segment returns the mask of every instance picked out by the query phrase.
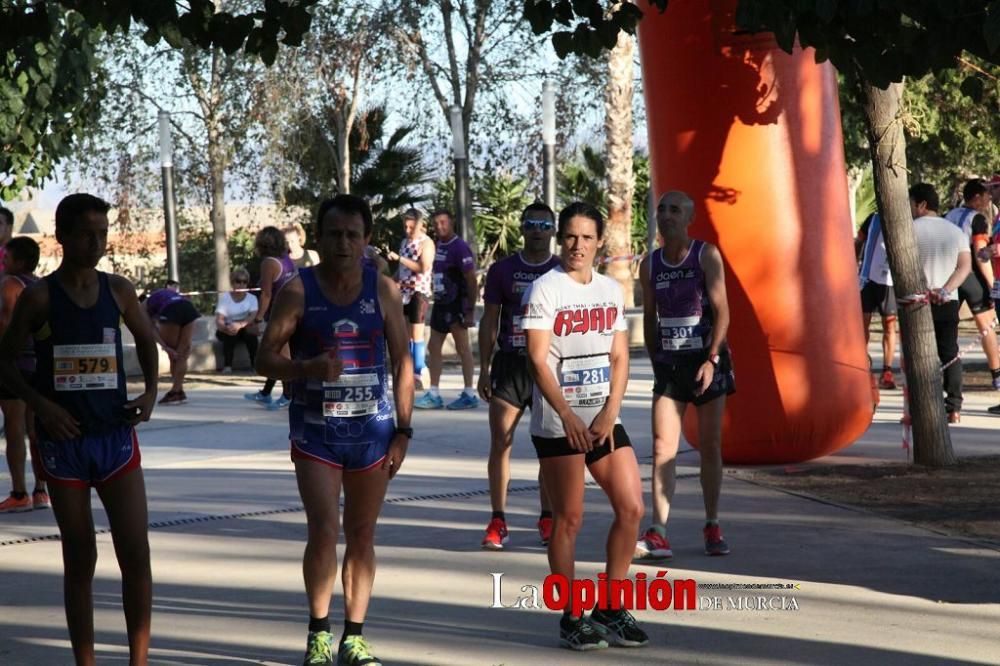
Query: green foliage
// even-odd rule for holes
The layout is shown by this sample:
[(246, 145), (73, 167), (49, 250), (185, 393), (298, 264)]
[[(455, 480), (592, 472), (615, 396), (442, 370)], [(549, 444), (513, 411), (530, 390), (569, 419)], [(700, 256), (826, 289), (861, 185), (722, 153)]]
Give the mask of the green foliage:
[[(179, 273), (183, 277), (182, 290), (186, 292), (215, 290), (216, 280), (214, 242), (211, 228), (200, 228), (181, 220), (181, 228), (178, 241), (179, 257)], [(259, 277), (260, 260), (254, 252), (255, 233), (245, 228), (239, 228), (229, 233), (227, 239), (231, 268), (243, 266), (251, 273), (251, 284), (256, 284)], [(213, 312), (217, 299), (215, 294), (191, 297), (199, 311), (204, 314)], [(160, 287), (165, 277), (165, 270), (161, 268), (148, 277), (146, 288), (151, 290)]]
[(473, 220), (479, 244), (478, 266), (487, 266), (497, 259), (512, 254), (522, 247), (521, 216), (525, 207), (532, 202), (532, 198), (527, 194), (528, 184), (527, 180), (516, 178), (509, 174), (501, 173), (489, 174), (474, 181), (473, 188)]
[[(101, 100), (105, 94), (103, 70), (95, 53), (103, 32), (88, 27), (79, 14), (53, 8), (32, 19), (48, 37), (38, 41), (17, 39), (0, 53), (0, 199), (11, 199), (25, 188), (39, 185), (50, 176), (57, 162), (99, 117)], [(0, 11), (1, 34), (8, 38), (14, 35), (3, 17), (8, 8), (4, 2)]]

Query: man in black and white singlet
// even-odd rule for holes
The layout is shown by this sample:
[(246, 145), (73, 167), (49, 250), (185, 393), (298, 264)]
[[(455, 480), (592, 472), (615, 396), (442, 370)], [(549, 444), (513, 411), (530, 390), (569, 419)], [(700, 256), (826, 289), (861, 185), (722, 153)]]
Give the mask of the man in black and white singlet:
[[(628, 379), (629, 354), (623, 291), (617, 282), (593, 270), (596, 254), (603, 241), (603, 216), (591, 205), (578, 202), (565, 207), (559, 215), (557, 238), (561, 245), (560, 264), (534, 281), (524, 299), (522, 326), (526, 335), (529, 367), (535, 380), (532, 405), (531, 433), (555, 520), (547, 551), (551, 572), (574, 580), (576, 536), (582, 524), (585, 466), (604, 491), (615, 514), (608, 536), (606, 574), (611, 581), (626, 579), (643, 510), (639, 469), (629, 438), (618, 418)], [(560, 622), (560, 646), (577, 650), (591, 650), (615, 645), (636, 646), (648, 644), (648, 638), (627, 610), (594, 610), (589, 617), (574, 617), (568, 609)]]

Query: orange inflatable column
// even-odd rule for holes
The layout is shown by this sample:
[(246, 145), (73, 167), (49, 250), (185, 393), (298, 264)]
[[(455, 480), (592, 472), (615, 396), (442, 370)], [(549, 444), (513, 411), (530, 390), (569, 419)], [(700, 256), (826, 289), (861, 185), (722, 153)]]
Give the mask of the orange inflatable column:
[[(732, 321), (729, 334), (738, 392), (729, 399), (724, 426), (723, 457), (727, 463), (788, 463), (820, 457), (845, 447), (865, 431), (871, 420), (871, 397), (854, 258), (835, 71), (829, 64), (816, 65), (811, 49), (785, 55), (768, 36), (741, 35), (734, 30), (734, 0), (688, 0), (670, 3), (664, 14), (649, 9), (640, 24), (639, 40), (647, 111), (653, 188), (657, 196), (674, 189), (687, 192), (696, 203), (691, 235), (718, 244), (725, 259)], [(697, 446), (695, 410), (690, 409), (684, 426), (687, 439)]]

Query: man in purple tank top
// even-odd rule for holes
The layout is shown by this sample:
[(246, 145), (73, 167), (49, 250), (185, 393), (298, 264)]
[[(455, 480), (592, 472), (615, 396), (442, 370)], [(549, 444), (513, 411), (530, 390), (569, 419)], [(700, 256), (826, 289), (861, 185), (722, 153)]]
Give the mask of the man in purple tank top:
[[(511, 450), (515, 429), (526, 407), (533, 401), (534, 382), (529, 373), (526, 350), (526, 334), (521, 326), (523, 309), (521, 302), (525, 292), (529, 291), (534, 280), (559, 264), (559, 258), (552, 255), (550, 248), (556, 225), (554, 212), (544, 203), (533, 203), (523, 210), (521, 228), (524, 240), (524, 250), (494, 263), (487, 272), (484, 293), (484, 313), (479, 325), (479, 340), (481, 369), (478, 384), (478, 394), (488, 403), (491, 440), (488, 468), (492, 515), (481, 544), (484, 549), (502, 550), (508, 539), (505, 511)], [(541, 511), (537, 525), (542, 544), (547, 546), (552, 530), (553, 520), (542, 477), (539, 473)]]
[(672, 551), (666, 535), (666, 526), (675, 486), (676, 462), (683, 417), (689, 402), (698, 410), (700, 473), (706, 517), (703, 533), (706, 555), (724, 555), (730, 553), (718, 523), (718, 508), (722, 478), (721, 431), (726, 396), (735, 391), (731, 359), (725, 340), (730, 320), (721, 254), (715, 246), (687, 235), (694, 216), (694, 202), (683, 192), (672, 191), (661, 196), (656, 212), (656, 222), (664, 243), (644, 259), (640, 268), (643, 296), (645, 345), (654, 368), (653, 409), (653, 460), (652, 491), (654, 522), (636, 544), (635, 559), (672, 557)]

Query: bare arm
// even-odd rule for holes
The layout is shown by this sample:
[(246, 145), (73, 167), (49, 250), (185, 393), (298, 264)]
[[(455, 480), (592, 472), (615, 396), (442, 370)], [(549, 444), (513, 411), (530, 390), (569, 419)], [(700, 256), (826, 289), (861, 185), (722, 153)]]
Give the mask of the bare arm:
[(398, 288), (392, 280), (384, 276), (379, 276), (379, 299), (384, 316), (386, 340), (392, 366), (397, 425), (401, 427), (409, 427), (411, 423), (415, 385), (412, 356), (409, 351), (410, 338), (408, 325), (404, 317), (401, 296)]
[(0, 283), (0, 335), (2, 335), (12, 317), (15, 305), (17, 300), (24, 288), (18, 280), (11, 278), (4, 278)]
[(473, 311), (478, 300), (478, 283), (477, 274), (475, 268), (464, 271), (464, 276), (466, 284), (466, 292), (468, 300), (466, 307), (466, 311), (469, 312)]
[(112, 292), (122, 313), (123, 321), (133, 335), (138, 359), (144, 378), (144, 393), (135, 399), (126, 403), (126, 408), (130, 410), (129, 418), (133, 425), (149, 420), (156, 398), (159, 367), (158, 363), (159, 359), (153, 332), (153, 326), (145, 310), (138, 301), (134, 285), (126, 279), (111, 275), (109, 279)]
[(501, 305), (493, 303), (485, 302), (483, 315), (479, 322), (479, 330), (480, 372), (478, 384), (478, 392), (483, 399), (488, 402), (492, 396), (492, 389), (489, 376), (493, 350), (497, 335), (500, 311)]
[(550, 329), (530, 329), (525, 331), (526, 335), (528, 358), (528, 368), (543, 397), (561, 419), (568, 442), (575, 450), (587, 452), (593, 449), (593, 442), (587, 426), (572, 410), (563, 397), (558, 382), (546, 362), (549, 351), (551, 333)]
[(639, 271), (639, 278), (643, 295), (643, 321), (644, 345), (650, 360), (654, 360), (659, 344), (659, 329), (654, 286), (649, 278), (650, 270), (651, 254), (647, 254), (640, 264)]
[(702, 268), (705, 273), (706, 284), (709, 300), (712, 306), (714, 317), (712, 337), (709, 352), (709, 356), (717, 355), (726, 339), (730, 322), (730, 314), (724, 276), (724, 266), (720, 252), (715, 245), (706, 244), (702, 253), (700, 261)]
[(980, 272), (983, 276), (988, 286), (992, 287), (994, 280), (994, 275), (992, 267), (992, 263), (988, 257), (985, 261), (979, 252), (989, 245), (989, 237), (985, 235), (973, 235), (973, 252), (979, 267)]
[(954, 292), (962, 283), (972, 270), (971, 252), (964, 251), (959, 253), (955, 269), (942, 288), (950, 292)]

